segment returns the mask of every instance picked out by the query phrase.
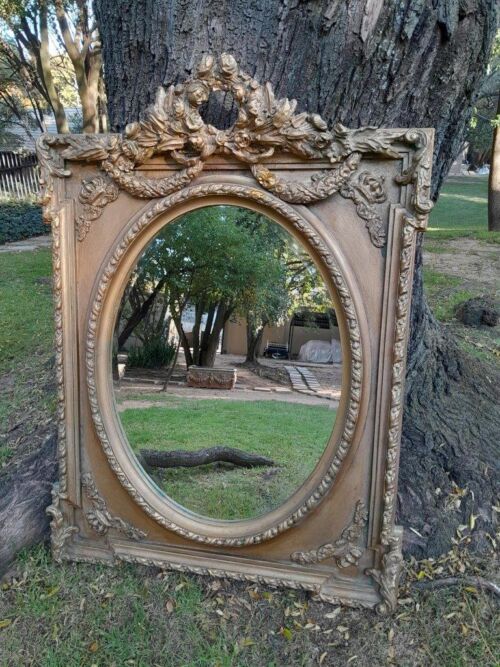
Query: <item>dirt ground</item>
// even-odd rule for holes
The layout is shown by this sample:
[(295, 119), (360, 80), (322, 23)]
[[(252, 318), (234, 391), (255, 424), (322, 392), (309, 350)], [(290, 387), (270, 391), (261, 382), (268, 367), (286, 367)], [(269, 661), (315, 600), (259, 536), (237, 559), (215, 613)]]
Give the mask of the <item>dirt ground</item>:
[[(483, 289), (490, 288), (496, 291), (500, 288), (500, 244), (491, 244), (468, 238), (453, 239), (437, 242), (431, 238), (425, 240), (424, 251), (424, 266), (438, 272), (479, 283)], [(426, 251), (426, 247), (438, 248), (440, 252), (432, 252)]]
[[(188, 387), (185, 382), (185, 365), (181, 356), (168, 388), (168, 395), (193, 399), (248, 400), (253, 401), (271, 400), (310, 405), (324, 405), (333, 409), (338, 407), (341, 391), (341, 364), (306, 364), (299, 362), (259, 358), (259, 364), (270, 371), (269, 377), (258, 374), (244, 364), (244, 356), (219, 354), (215, 365), (220, 368), (237, 368), (237, 380), (234, 390), (213, 390)], [(161, 401), (161, 397), (166, 395), (161, 391), (164, 374), (160, 371), (133, 368), (126, 371), (125, 378), (119, 386), (115, 384), (115, 390), (121, 410), (134, 407), (151, 407)], [(285, 366), (306, 366), (313, 372), (321, 387), (320, 391), (315, 394), (312, 392), (304, 393), (293, 390), (286, 373)], [(151, 392), (160, 392), (158, 402), (151, 400)], [(145, 401), (141, 401), (136, 395), (142, 393), (148, 394)], [(134, 394), (134, 400), (127, 399), (130, 394)]]

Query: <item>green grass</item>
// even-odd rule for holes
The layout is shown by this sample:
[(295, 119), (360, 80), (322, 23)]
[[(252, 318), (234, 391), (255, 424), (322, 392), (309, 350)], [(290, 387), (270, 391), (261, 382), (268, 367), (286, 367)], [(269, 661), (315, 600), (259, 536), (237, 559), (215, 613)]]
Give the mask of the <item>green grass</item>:
[(124, 410), (120, 416), (129, 440), (135, 451), (145, 448), (164, 450), (181, 449), (191, 451), (218, 445), (226, 445), (272, 458), (278, 468), (271, 471), (265, 467), (245, 469), (213, 464), (192, 468), (179, 468), (162, 471), (160, 485), (168, 495), (191, 510), (210, 517), (225, 519), (249, 518), (264, 513), (284, 502), (300, 485), (313, 469), (321, 455), (331, 434), (336, 412), (328, 407), (295, 404), (278, 401), (183, 400), (181, 404), (176, 399), (166, 406)]
[(488, 232), (487, 223), (488, 177), (483, 176), (470, 177), (452, 177), (444, 183), (438, 200), (430, 216), (428, 234), (431, 239), (447, 239), (469, 237), (492, 243), (500, 243), (500, 232)]
[(428, 269), (424, 269), (424, 283), (427, 295), (432, 305), (433, 311), (435, 315), (439, 320), (444, 321), (450, 320), (454, 317), (456, 308), (460, 304), (476, 295), (469, 290), (459, 288), (463, 282), (460, 278), (441, 273)]
[(49, 250), (42, 249), (34, 252), (24, 252), (2, 253), (0, 257), (0, 302), (2, 306), (2, 315), (0, 321), (0, 373), (12, 369), (18, 361), (29, 357), (41, 347), (46, 348), (46, 341), (53, 342), (52, 306), (51, 291), (51, 262)]
[(333, 607), (310, 600), (306, 594), (287, 590), (277, 591), (262, 586), (163, 572), (138, 566), (118, 565), (112, 568), (85, 564), (55, 564), (42, 546), (18, 558), (19, 575), (13, 583), (4, 585), (0, 592), (0, 666), (5, 667), (238, 667), (346, 667), (378, 667), (384, 665), (413, 667), (441, 665), (445, 667), (497, 667), (499, 655), (500, 621), (493, 598), (472, 588), (457, 587), (418, 594), (405, 592), (394, 617), (380, 617), (372, 612), (344, 608), (332, 617)]
[(55, 408), (55, 398), (53, 388), (53, 374), (49, 360), (53, 354), (53, 328), (51, 276), (51, 257), (49, 249), (41, 249), (33, 252), (13, 252), (0, 254), (0, 467), (12, 456), (15, 450), (11, 443), (1, 437), (14, 424), (25, 418), (30, 418), (34, 428), (38, 424), (42, 413), (51, 414)]

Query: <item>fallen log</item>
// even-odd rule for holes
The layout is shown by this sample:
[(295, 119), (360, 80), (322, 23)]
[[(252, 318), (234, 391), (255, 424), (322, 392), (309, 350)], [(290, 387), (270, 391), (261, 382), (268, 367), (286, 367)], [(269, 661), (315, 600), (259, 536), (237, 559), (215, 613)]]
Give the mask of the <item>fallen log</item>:
[(168, 451), (145, 449), (140, 451), (140, 460), (146, 468), (194, 467), (211, 463), (219, 462), (230, 463), (237, 466), (249, 468), (261, 466), (274, 466), (275, 464), (273, 460), (263, 456), (237, 449), (225, 446), (216, 446), (195, 451), (177, 450)]

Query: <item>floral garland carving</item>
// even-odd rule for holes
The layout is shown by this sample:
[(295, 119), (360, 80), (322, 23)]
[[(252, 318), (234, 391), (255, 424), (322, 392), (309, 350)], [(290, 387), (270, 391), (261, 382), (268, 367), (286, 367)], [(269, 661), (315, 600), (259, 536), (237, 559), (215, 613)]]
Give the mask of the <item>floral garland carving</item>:
[(148, 535), (122, 519), (114, 516), (110, 513), (104, 500), (100, 495), (93, 479), (90, 473), (84, 473), (81, 479), (83, 487), (92, 506), (92, 509), (85, 511), (85, 516), (90, 526), (100, 535), (106, 535), (110, 529), (114, 529), (122, 533), (134, 541), (138, 541), (145, 538)]
[(162, 559), (157, 559), (122, 553), (117, 554), (115, 551), (115, 557), (125, 562), (134, 563), (150, 567), (154, 567), (199, 575), (223, 578), (233, 580), (240, 580), (261, 585), (269, 586), (277, 588), (284, 585), (289, 588), (311, 592), (318, 595), (320, 594), (320, 585), (306, 582), (301, 582), (283, 577), (270, 577), (263, 575), (239, 573), (218, 568), (208, 568), (206, 567), (173, 562)]
[[(101, 274), (91, 309), (87, 332), (86, 351), (87, 386), (92, 416), (98, 437), (111, 466), (121, 483), (140, 507), (161, 525), (189, 539), (208, 544), (232, 546), (242, 546), (259, 543), (272, 538), (296, 524), (315, 507), (319, 504), (333, 484), (334, 480), (352, 442), (359, 415), (363, 369), (361, 339), (357, 314), (347, 285), (330, 252), (319, 236), (295, 210), (272, 196), (247, 186), (228, 184), (205, 184), (186, 188), (156, 203), (139, 217), (126, 232), (116, 247), (113, 255)], [(272, 208), (289, 220), (318, 253), (325, 264), (339, 295), (348, 324), (351, 359), (351, 373), (348, 402), (344, 430), (336, 452), (325, 474), (315, 489), (299, 508), (277, 525), (260, 533), (238, 538), (210, 537), (193, 532), (174, 522), (155, 510), (128, 480), (115, 455), (102, 418), (96, 384), (96, 361), (95, 357), (96, 335), (99, 320), (109, 286), (121, 260), (132, 243), (138, 236), (156, 217), (181, 202), (213, 195), (229, 195), (245, 199), (253, 199)]]
[(361, 153), (352, 153), (347, 159), (336, 167), (314, 175), (306, 182), (288, 181), (279, 177), (263, 165), (252, 165), (251, 169), (252, 173), (260, 185), (284, 201), (291, 203), (307, 204), (327, 198), (345, 186), (359, 166), (361, 158)]
[(344, 568), (352, 565), (356, 565), (364, 551), (357, 544), (367, 520), (368, 514), (362, 501), (358, 501), (355, 508), (354, 516), (350, 524), (344, 528), (339, 538), (332, 543), (326, 543), (316, 549), (304, 552), (295, 552), (291, 554), (290, 559), (295, 562), (305, 565), (319, 562), (330, 558), (334, 559), (338, 567)]
[(116, 200), (119, 194), (119, 188), (111, 181), (100, 175), (83, 179), (78, 199), (83, 206), (83, 210), (76, 220), (77, 238), (80, 242), (85, 238), (91, 226), (91, 222), (99, 218), (104, 207), (109, 203)]
[(78, 532), (78, 527), (71, 525), (66, 525), (65, 519), (61, 509), (61, 501), (65, 500), (66, 496), (61, 492), (59, 483), (56, 482), (53, 486), (51, 491), (52, 497), (52, 503), (46, 508), (46, 513), (52, 517), (50, 524), (51, 532), (51, 543), (53, 558), (57, 563), (61, 563), (65, 556), (65, 544), (72, 535)]
[[(412, 202), (413, 213), (423, 228), (432, 204), (429, 198), (430, 159), (427, 134), (420, 130), (382, 130), (372, 127), (349, 129), (337, 123), (331, 131), (319, 114), (295, 113), (297, 102), (286, 98), (277, 99), (269, 83), (262, 85), (240, 69), (235, 59), (230, 54), (223, 54), (218, 58), (208, 55), (202, 58), (192, 78), (178, 85), (158, 89), (154, 104), (146, 109), (143, 120), (128, 125), (123, 135), (43, 135), (37, 147), (41, 168), (42, 201), (50, 202), (53, 190), (52, 177), (67, 177), (70, 172), (64, 170), (61, 160), (96, 162), (116, 185), (133, 196), (147, 199), (165, 197), (186, 186), (201, 172), (207, 159), (215, 153), (226, 153), (249, 165), (260, 185), (287, 202), (306, 204), (326, 198), (337, 192), (354, 201), (359, 216), (365, 220), (372, 240), (379, 247), (385, 243), (385, 230), (374, 206), (383, 200), (364, 196), (362, 190), (351, 182), (364, 154), (375, 154), (390, 159), (402, 159), (394, 145), (398, 143), (415, 147), (413, 162), (395, 179), (400, 185), (413, 184), (416, 190)], [(327, 160), (333, 167), (305, 182), (288, 183), (268, 169), (264, 163), (277, 151), (293, 154), (303, 159)], [(204, 122), (199, 107), (207, 101), (211, 91), (230, 91), (238, 107), (238, 116), (233, 126), (225, 131)], [(163, 178), (149, 178), (137, 173), (136, 168), (155, 155), (168, 155), (183, 167), (180, 171)], [(90, 209), (86, 200), (80, 223), (83, 238), (110, 198), (103, 197), (102, 204)], [(80, 200), (95, 196), (88, 193), (88, 184), (83, 183)], [(55, 163), (52, 148), (63, 148)], [(47, 219), (52, 216), (47, 207)]]

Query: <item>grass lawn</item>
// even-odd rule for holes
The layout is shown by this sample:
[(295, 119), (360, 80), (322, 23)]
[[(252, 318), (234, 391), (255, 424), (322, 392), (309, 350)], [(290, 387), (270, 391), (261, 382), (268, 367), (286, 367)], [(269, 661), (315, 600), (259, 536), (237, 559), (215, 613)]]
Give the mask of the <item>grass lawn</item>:
[(421, 593), (402, 590), (400, 606), (394, 616), (381, 618), (370, 612), (340, 608), (312, 601), (304, 594), (286, 590), (276, 591), (266, 587), (166, 572), (138, 566), (119, 565), (113, 568), (83, 564), (54, 565), (45, 548), (39, 547), (18, 558), (19, 579), (0, 589), (0, 666), (5, 667), (260, 667), (386, 667), (498, 667), (500, 627), (495, 600), (469, 586)]
[[(36, 444), (37, 438), (31, 438), (33, 429), (51, 418), (55, 408), (54, 381), (51, 360), (53, 356), (53, 332), (51, 274), (51, 255), (49, 250), (43, 249), (33, 252), (1, 253), (0, 258), (0, 467), (11, 457), (17, 447), (24, 449)], [(16, 425), (23, 421), (30, 422), (32, 428), (19, 440)]]
[(169, 406), (129, 409), (119, 414), (133, 450), (148, 449), (170, 450), (179, 449), (192, 451), (218, 445), (225, 445), (271, 458), (278, 468), (232, 468), (226, 465), (211, 464), (194, 468), (179, 468), (162, 471), (155, 475), (161, 488), (172, 498), (194, 512), (215, 518), (226, 519), (250, 518), (271, 510), (286, 500), (308, 476), (319, 459), (331, 434), (336, 412), (328, 407), (294, 404), (277, 401), (184, 400), (181, 404), (174, 400)]
[(436, 317), (453, 331), (460, 345), (466, 352), (496, 365), (500, 356), (500, 340), (497, 327), (465, 327), (455, 319), (455, 312), (458, 305), (474, 297), (486, 296), (498, 301), (500, 281), (499, 251), (500, 233), (487, 231), (487, 176), (471, 177), (451, 177), (444, 185), (437, 203), (430, 215), (429, 228), (424, 237), (424, 252), (429, 253), (424, 260), (424, 286), (427, 298)]
[(429, 227), (427, 234), (430, 239), (447, 239), (463, 237), (468, 237), (493, 243), (500, 243), (500, 232), (487, 232), (487, 214), (488, 176), (458, 176), (451, 177), (444, 183), (437, 202), (430, 216)]

